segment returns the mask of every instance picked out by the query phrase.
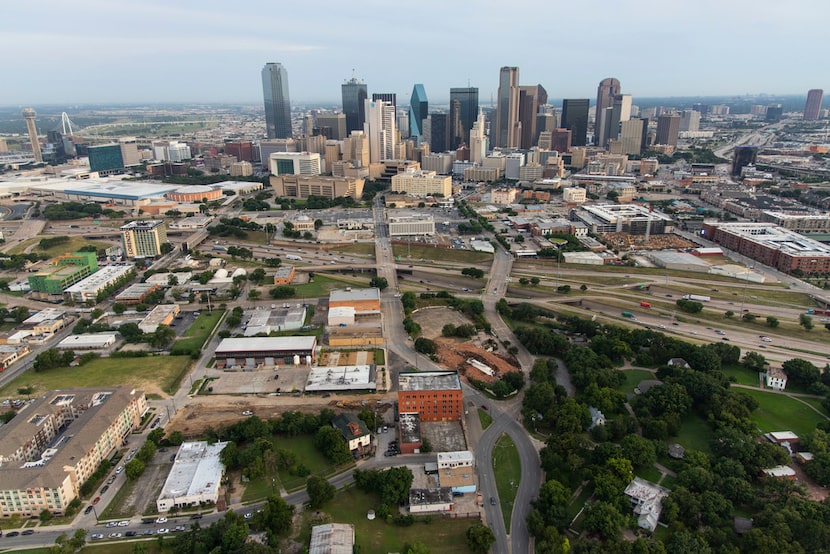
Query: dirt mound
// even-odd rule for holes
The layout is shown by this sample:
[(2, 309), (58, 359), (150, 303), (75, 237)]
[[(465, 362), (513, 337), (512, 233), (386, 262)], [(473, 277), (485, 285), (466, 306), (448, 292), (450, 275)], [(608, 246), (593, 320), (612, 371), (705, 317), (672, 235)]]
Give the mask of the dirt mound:
[[(463, 376), (490, 383), (497, 381), (503, 374), (514, 371), (522, 371), (514, 358), (484, 349), (474, 341), (459, 343), (451, 339), (439, 338), (435, 340), (437, 347), (436, 355), (440, 364), (448, 369), (458, 369)], [(492, 376), (468, 362), (471, 360), (488, 367), (493, 371)]]

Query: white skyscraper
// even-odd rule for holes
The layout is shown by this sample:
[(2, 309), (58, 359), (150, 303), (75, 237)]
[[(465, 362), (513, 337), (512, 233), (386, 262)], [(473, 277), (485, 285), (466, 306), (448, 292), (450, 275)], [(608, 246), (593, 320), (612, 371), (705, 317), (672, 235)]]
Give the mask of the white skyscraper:
[(396, 121), (396, 112), (395, 107), (391, 102), (377, 101), (366, 99), (364, 103), (366, 120), (364, 124), (364, 131), (369, 140), (369, 147), (370, 163), (378, 163), (383, 160), (394, 159), (397, 142)]
[(486, 158), (487, 152), (487, 141), (485, 133), (485, 118), (482, 111), (479, 109), (478, 118), (474, 123), (470, 132), (470, 161), (476, 163), (480, 163)]

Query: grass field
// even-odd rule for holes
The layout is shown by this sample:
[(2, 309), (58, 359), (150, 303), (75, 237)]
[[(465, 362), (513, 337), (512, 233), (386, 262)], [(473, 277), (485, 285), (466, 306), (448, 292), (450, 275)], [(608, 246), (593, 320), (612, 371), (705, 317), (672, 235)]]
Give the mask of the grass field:
[(759, 385), (758, 372), (750, 370), (738, 365), (734, 366), (730, 366), (722, 368), (722, 372), (728, 377), (735, 377), (735, 382), (742, 385), (757, 386)]
[(650, 466), (652, 467), (643, 468), (635, 471), (635, 475), (649, 481), (656, 483), (659, 481), (662, 475), (660, 471), (656, 467)]
[[(275, 437), (272, 441), (276, 448), (284, 449), (294, 453), (298, 462), (304, 465), (314, 474), (326, 477), (334, 474), (336, 470), (313, 445), (313, 436), (307, 435), (301, 435), (296, 437), (282, 436)], [(280, 470), (276, 476), (266, 472), (264, 477), (250, 481), (247, 485), (242, 498), (244, 503), (253, 502), (266, 497), (272, 493), (274, 489), (281, 486), (289, 492), (304, 488), (308, 477), (300, 477), (292, 475), (287, 470)], [(272, 477), (276, 480), (272, 482)]]
[(224, 314), (224, 310), (215, 309), (210, 312), (206, 311), (201, 312), (199, 316), (184, 334), (175, 344), (176, 349), (189, 350), (201, 350), (205, 342)]
[(757, 400), (760, 404), (759, 408), (752, 413), (751, 418), (762, 432), (791, 431), (798, 435), (803, 436), (815, 430), (818, 423), (826, 419), (798, 400), (777, 393), (742, 389), (745, 392)]
[(490, 414), (481, 409), (477, 409), (480, 422), (482, 430), (485, 430), (492, 424), (493, 420)]
[(654, 373), (644, 370), (631, 369), (633, 370), (625, 370), (621, 372), (624, 376), (626, 380), (616, 389), (622, 392), (629, 393), (633, 393), (635, 388), (642, 380), (652, 380), (657, 378)]
[[(92, 245), (98, 248), (108, 248), (113, 244), (97, 241), (90, 241), (81, 236), (70, 236), (68, 241), (44, 250), (36, 246), (30, 250), (33, 252), (46, 254), (52, 257), (60, 255), (69, 252), (77, 252), (82, 246)], [(24, 253), (29, 246), (38, 244), (42, 238), (53, 238), (57, 235), (39, 235), (23, 242), (11, 249), (9, 253), (14, 254)]]
[(711, 430), (704, 420), (694, 414), (688, 414), (684, 419), (681, 426), (680, 431), (675, 439), (669, 439), (673, 442), (677, 442), (685, 447), (709, 453), (710, 449), (709, 443), (712, 434)]
[(393, 245), (393, 254), (401, 260), (431, 260), (444, 262), (449, 261), (460, 263), (490, 263), (493, 258), (492, 254), (467, 250), (436, 248), (427, 246), (413, 245), (409, 246), (405, 245)]
[(406, 544), (420, 542), (426, 545), (432, 554), (460, 554), (469, 553), (465, 534), (467, 529), (474, 524), (477, 520), (463, 519), (444, 519), (436, 516), (427, 524), (420, 521), (409, 527), (395, 526), (379, 519), (369, 521), (366, 517), (368, 510), (376, 508), (378, 498), (351, 487), (339, 492), (333, 501), (324, 506), (322, 510), (331, 516), (331, 521), (341, 523), (352, 523), (355, 527), (355, 551), (364, 554), (385, 554), (389, 552), (404, 552)]
[(333, 251), (357, 255), (368, 256), (375, 257), (375, 247), (374, 243), (352, 243), (350, 244), (334, 246), (329, 250)]
[(341, 288), (347, 286), (367, 286), (371, 277), (345, 277), (326, 275), (315, 273), (313, 281), (306, 284), (298, 285), (293, 287), (296, 291), (295, 299), (300, 298), (316, 298), (328, 296), (329, 292), (333, 289)]
[(518, 452), (511, 438), (505, 434), (500, 437), (496, 443), (493, 455), (493, 465), (498, 493), (506, 530), (510, 533), (510, 525), (515, 497), (521, 478), (521, 465)]
[(77, 387), (89, 387), (112, 386), (126, 384), (147, 391), (161, 390), (171, 394), (175, 391), (182, 376), (192, 361), (189, 356), (151, 356), (143, 358), (101, 358), (93, 360), (81, 367), (70, 367), (53, 369), (41, 372), (28, 371), (15, 379), (0, 390), (0, 397), (16, 396), (17, 389), (30, 385), (35, 387), (34, 396), (41, 395), (44, 391)]
[(108, 520), (126, 518), (130, 518), (135, 514), (131, 504), (128, 510), (124, 510), (125, 502), (132, 494), (138, 481), (132, 481), (128, 479), (119, 489), (110, 501), (105, 509), (99, 513), (99, 519), (104, 520)]

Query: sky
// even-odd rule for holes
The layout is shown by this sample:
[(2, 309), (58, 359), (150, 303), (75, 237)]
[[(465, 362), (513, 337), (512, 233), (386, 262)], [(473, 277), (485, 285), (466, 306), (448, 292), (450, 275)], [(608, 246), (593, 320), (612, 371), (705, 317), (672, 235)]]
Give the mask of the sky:
[(483, 106), (496, 94), (500, 66), (519, 66), (521, 85), (543, 84), (550, 98), (595, 98), (598, 81), (608, 76), (620, 79), (623, 92), (642, 97), (739, 95), (746, 94), (805, 94), (809, 88), (830, 89), (830, 41), (826, 29), (830, 8), (829, 0), (587, 0), (351, 0), (236, 0), (39, 0), (35, 2), (5, 2), (0, 12), (0, 105), (115, 103), (253, 103), (262, 101), (261, 69), (266, 62), (281, 62), (288, 70), (291, 104), (340, 103), (340, 84), (354, 73), (373, 92), (396, 92), (399, 104), (407, 104), (414, 83), (423, 83), (431, 103), (447, 103), (450, 87), (476, 86)]

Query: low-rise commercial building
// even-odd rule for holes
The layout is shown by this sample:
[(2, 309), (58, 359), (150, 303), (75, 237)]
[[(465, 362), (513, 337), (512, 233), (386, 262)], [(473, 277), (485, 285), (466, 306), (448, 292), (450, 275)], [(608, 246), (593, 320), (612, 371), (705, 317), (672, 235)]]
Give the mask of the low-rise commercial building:
[(249, 337), (260, 335), (267, 335), (273, 332), (292, 331), (301, 329), (305, 325), (306, 308), (301, 304), (290, 305), (285, 303), (283, 306), (270, 309), (254, 310), (250, 312), (250, 317), (244, 324), (244, 336)]
[(99, 293), (103, 292), (108, 287), (116, 284), (120, 281), (127, 278), (134, 270), (134, 266), (130, 265), (116, 265), (105, 267), (87, 278), (82, 280), (67, 288), (64, 292), (64, 296), (70, 298), (77, 303), (92, 302), (97, 302)]
[(98, 334), (70, 335), (58, 343), (57, 348), (61, 350), (98, 350), (107, 348), (115, 344), (117, 337), (114, 333), (102, 333)]
[(224, 472), (224, 466), (221, 460), (221, 453), (228, 442), (218, 442), (210, 445), (206, 441), (184, 442), (179, 448), (173, 465), (157, 500), (157, 508), (159, 513), (165, 513), (174, 508), (184, 508), (216, 503), (219, 497), (219, 490)]
[(400, 372), (399, 377), (399, 389), (398, 394), (399, 412), (404, 413), (418, 413), (421, 421), (459, 421), (463, 413), (463, 401), (460, 380), (457, 371), (429, 371), (427, 372)]
[(147, 333), (154, 333), (160, 325), (170, 325), (180, 312), (180, 308), (178, 304), (162, 304), (154, 307), (138, 325), (142, 332)]
[(373, 366), (367, 365), (357, 365), (353, 366), (341, 366), (319, 367), (312, 368), (309, 374), (305, 390), (307, 392), (367, 391), (373, 391), (377, 390), (376, 377), (376, 372)]
[(66, 310), (58, 308), (46, 308), (31, 316), (22, 322), (20, 330), (30, 330), (32, 335), (46, 336), (51, 335), (66, 325)]
[(286, 198), (306, 199), (312, 196), (321, 196), (331, 200), (341, 197), (348, 197), (358, 200), (362, 197), (365, 182), (364, 178), (315, 176), (307, 175), (271, 175), (270, 184), (274, 190), (277, 197)]
[(350, 524), (328, 523), (330, 524), (318, 525), (312, 527), (311, 539), (308, 554), (353, 554), (354, 550), (355, 538), (354, 525)]
[(440, 195), (444, 197), (448, 197), (452, 196), (452, 177), (448, 175), (439, 175), (433, 171), (426, 171), (410, 168), (402, 173), (391, 176), (391, 190), (396, 191), (410, 195), (422, 197)]
[(44, 509), (56, 515), (64, 514), (70, 502), (79, 496), (80, 488), (93, 474), (102, 460), (107, 459), (119, 448), (132, 429), (140, 425), (142, 416), (148, 409), (144, 393), (128, 387), (115, 387), (96, 389), (71, 389), (51, 392), (30, 403), (9, 423), (0, 427), (0, 517), (7, 518), (12, 516), (37, 517)]
[(411, 236), (433, 236), (435, 233), (435, 224), (433, 216), (389, 216), (388, 221), (389, 237)]
[(0, 372), (8, 368), (18, 360), (29, 353), (30, 349), (27, 344), (0, 344)]
[(254, 368), (260, 366), (290, 365), (311, 364), (315, 358), (316, 336), (292, 336), (290, 337), (271, 337), (229, 338), (223, 339), (215, 351), (216, 367), (223, 368)]
[(275, 285), (289, 285), (293, 281), (295, 274), (295, 268), (291, 264), (286, 266), (282, 266), (277, 269), (274, 276), (274, 281), (273, 281)]
[(408, 508), (411, 513), (446, 512), (452, 511), (454, 505), (453, 500), (453, 490), (448, 487), (442, 487), (434, 489), (410, 489), (409, 496)]
[(93, 252), (76, 252), (55, 257), (50, 262), (50, 266), (39, 271), (28, 277), (29, 285), (34, 297), (39, 298), (60, 297), (66, 288), (80, 281), (98, 270), (97, 255)]
[(144, 302), (147, 296), (159, 290), (159, 285), (152, 283), (144, 282), (146, 283), (136, 283), (131, 285), (115, 296), (115, 302), (130, 305), (138, 304)]
[(380, 290), (377, 288), (360, 288), (354, 289), (348, 287), (344, 289), (338, 289), (330, 291), (329, 304), (329, 308), (342, 307), (350, 307), (354, 309), (356, 316), (371, 314), (376, 314), (380, 312)]

